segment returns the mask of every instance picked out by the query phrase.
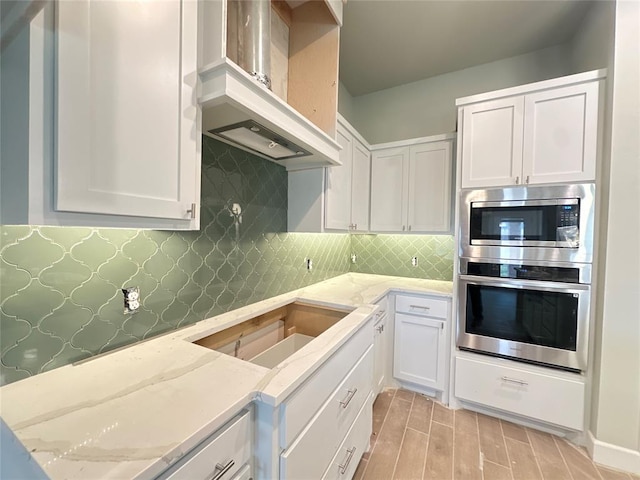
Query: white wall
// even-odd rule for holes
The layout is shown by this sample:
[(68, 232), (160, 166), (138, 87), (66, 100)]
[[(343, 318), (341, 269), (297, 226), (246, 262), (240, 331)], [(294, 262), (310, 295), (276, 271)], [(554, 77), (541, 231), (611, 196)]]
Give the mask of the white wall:
[(579, 29), (570, 43), (570, 56), (572, 69), (576, 73), (598, 69), (607, 67), (613, 53), (613, 32), (615, 9), (615, 1), (601, 1), (594, 4), (587, 13)]
[(352, 96), (342, 82), (339, 82), (338, 101), (338, 111), (349, 123), (353, 124), (355, 117), (355, 108), (353, 98)]
[(565, 75), (571, 73), (568, 45), (561, 45), (510, 58), (473, 67), (353, 98), (355, 118), (349, 121), (365, 138), (369, 143), (379, 143), (452, 132), (456, 130), (456, 115), (455, 98), (524, 84)]
[(600, 261), (597, 319), (599, 335), (596, 342), (597, 364), (594, 389), (594, 408), (592, 414), (592, 432), (602, 448), (594, 449), (594, 460), (640, 473), (640, 210), (640, 32), (640, 1), (618, 1), (615, 5), (615, 45), (613, 63), (609, 68), (609, 82), (612, 87), (606, 130), (610, 131), (610, 143), (605, 142), (604, 162), (610, 161), (604, 173), (610, 187), (601, 191), (609, 194), (603, 217), (606, 221), (606, 232), (601, 232)]

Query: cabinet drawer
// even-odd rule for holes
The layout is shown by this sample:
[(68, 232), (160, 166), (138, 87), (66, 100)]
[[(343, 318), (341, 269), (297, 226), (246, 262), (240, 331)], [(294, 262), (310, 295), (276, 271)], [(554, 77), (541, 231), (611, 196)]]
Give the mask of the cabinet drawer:
[(223, 470), (227, 470), (225, 474), (221, 475), (220, 479), (232, 478), (241, 468), (245, 464), (249, 462), (251, 454), (251, 418), (249, 412), (245, 412), (218, 431), (190, 452), (165, 474), (160, 477), (164, 480), (207, 480), (212, 478)]
[(455, 377), (455, 394), (458, 398), (497, 409), (580, 431), (583, 429), (585, 392), (585, 384), (577, 374), (575, 380), (569, 375), (556, 375), (522, 369), (485, 361), (466, 358), (456, 358)]
[(281, 455), (280, 470), (282, 479), (320, 478), (326, 469), (339, 446), (347, 434), (363, 404), (370, 394), (372, 384), (373, 364), (373, 349), (372, 346), (362, 358), (336, 390), (328, 401), (287, 451)]
[(324, 480), (351, 479), (356, 471), (359, 462), (364, 452), (369, 448), (369, 442), (372, 430), (372, 410), (373, 394), (365, 403), (358, 415), (349, 432), (336, 453), (329, 467), (322, 478)]
[(251, 480), (252, 476), (251, 473), (251, 469), (250, 465), (245, 465), (233, 478), (232, 480)]
[(373, 342), (373, 326), (371, 320), (346, 343), (315, 372), (312, 377), (297, 390), (283, 404), (281, 408), (282, 422), (280, 432), (280, 445), (283, 449), (287, 448), (336, 388), (362, 355)]
[(448, 317), (448, 300), (417, 296), (398, 295), (396, 298), (396, 311), (399, 312), (433, 317), (445, 319)]

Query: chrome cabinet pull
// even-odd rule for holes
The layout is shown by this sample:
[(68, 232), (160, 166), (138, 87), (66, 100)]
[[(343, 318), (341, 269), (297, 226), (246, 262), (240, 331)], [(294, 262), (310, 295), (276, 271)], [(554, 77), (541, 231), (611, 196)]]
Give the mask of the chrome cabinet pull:
[(428, 311), (430, 310), (430, 307), (428, 306), (414, 305), (410, 305), (410, 308), (417, 309), (422, 309)]
[(504, 382), (517, 384), (521, 386), (526, 386), (529, 384), (528, 383), (522, 380), (511, 378), (506, 376), (502, 376), (501, 379)]
[(190, 209), (186, 210), (186, 213), (190, 214), (190, 218), (193, 219), (197, 218), (196, 217), (196, 212), (197, 208), (196, 203), (192, 203)]
[(340, 470), (341, 475), (345, 473), (355, 452), (356, 449), (355, 446), (350, 449), (347, 449), (347, 456), (344, 462), (338, 466)]
[(409, 232), (410, 230), (411, 232), (412, 227), (410, 224), (408, 227)]
[(515, 183), (517, 186), (520, 182), (519, 176), (516, 176)]
[(402, 227), (402, 231), (405, 231), (406, 228), (404, 224)]
[(232, 459), (225, 465), (224, 466), (219, 463), (218, 462), (215, 467), (214, 476), (210, 478), (212, 479), (210, 480), (219, 480), (235, 465), (235, 461)]
[(529, 184), (529, 181), (530, 177), (528, 174), (526, 177), (525, 183), (528, 184)]
[(346, 399), (339, 402), (342, 406), (342, 408), (347, 408), (347, 407), (355, 395), (357, 391), (357, 387), (352, 390), (348, 390), (348, 394)]
[(354, 224), (354, 230), (357, 230), (358, 226), (357, 228), (357, 224)]

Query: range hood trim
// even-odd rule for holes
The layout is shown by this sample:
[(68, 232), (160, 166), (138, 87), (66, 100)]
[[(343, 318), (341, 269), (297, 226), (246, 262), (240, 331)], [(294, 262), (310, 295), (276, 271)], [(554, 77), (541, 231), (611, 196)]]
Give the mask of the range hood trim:
[[(336, 141), (272, 92), (265, 88), (227, 57), (201, 68), (199, 72), (200, 84), (200, 93), (198, 102), (202, 110), (202, 129), (204, 133), (253, 153), (253, 150), (211, 134), (210, 130), (247, 120), (252, 120), (309, 152), (310, 156), (276, 160), (263, 155), (258, 155), (285, 167), (289, 170), (296, 170), (341, 165), (339, 158), (340, 146)], [(230, 110), (222, 106), (232, 108), (234, 113), (233, 118), (226, 119), (220, 112)]]

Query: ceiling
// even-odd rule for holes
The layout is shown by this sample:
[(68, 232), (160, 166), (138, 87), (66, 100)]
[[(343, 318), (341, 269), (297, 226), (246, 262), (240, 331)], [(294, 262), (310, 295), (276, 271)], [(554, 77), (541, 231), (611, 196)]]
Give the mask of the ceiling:
[(593, 2), (584, 0), (409, 0), (348, 0), (344, 6), (344, 24), (341, 30), (340, 61), (340, 79), (351, 95), (357, 96), (513, 56), (564, 43), (572, 38)]

